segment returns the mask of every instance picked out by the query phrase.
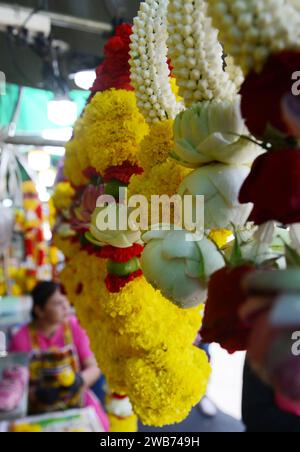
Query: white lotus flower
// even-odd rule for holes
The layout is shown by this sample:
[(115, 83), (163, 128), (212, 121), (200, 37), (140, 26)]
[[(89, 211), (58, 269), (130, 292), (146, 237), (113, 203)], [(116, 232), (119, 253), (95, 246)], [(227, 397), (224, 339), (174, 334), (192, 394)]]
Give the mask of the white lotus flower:
[(92, 220), (90, 230), (94, 243), (96, 243), (100, 246), (105, 246), (109, 245), (118, 248), (128, 248), (137, 243), (141, 243), (141, 233), (137, 225), (132, 223), (128, 218), (128, 210), (125, 205), (112, 203), (107, 206), (102, 208), (100, 207), (96, 208), (92, 216)]
[(206, 229), (215, 229), (230, 228), (232, 224), (236, 226), (244, 226), (248, 219), (253, 207), (253, 204), (240, 204), (238, 200), (240, 190), (250, 171), (249, 166), (232, 166), (220, 164), (211, 164), (194, 171), (185, 178), (177, 191), (181, 196), (190, 195), (194, 196), (202, 194), (205, 198), (205, 216), (204, 221)]
[(166, 231), (158, 230), (147, 232), (143, 236), (146, 246), (141, 259), (142, 268), (145, 276), (149, 283), (155, 288), (160, 290), (165, 297), (175, 304), (182, 308), (190, 308), (205, 302), (207, 297), (207, 279), (216, 271), (224, 266), (224, 259), (212, 241), (206, 238), (199, 237), (184, 230), (172, 230)]
[(200, 103), (178, 115), (174, 123), (174, 132), (175, 146), (172, 156), (184, 166), (191, 168), (195, 168), (213, 162), (219, 162), (227, 164), (252, 164), (257, 157), (265, 151), (262, 148), (245, 138), (239, 137), (242, 135), (250, 135), (241, 114), (240, 99), (238, 95), (234, 101), (220, 100), (207, 101)]

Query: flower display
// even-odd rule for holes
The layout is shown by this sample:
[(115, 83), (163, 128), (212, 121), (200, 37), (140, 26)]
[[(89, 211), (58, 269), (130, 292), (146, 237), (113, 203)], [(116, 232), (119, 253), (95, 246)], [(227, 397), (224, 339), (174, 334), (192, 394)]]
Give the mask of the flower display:
[[(239, 199), (241, 203), (254, 203), (254, 208), (251, 215), (251, 220), (259, 225), (271, 220), (275, 220), (281, 223), (286, 224), (298, 223), (300, 220), (300, 195), (299, 176), (300, 154), (299, 149), (289, 149), (273, 150), (261, 156), (255, 161), (250, 174), (241, 188)], [(266, 181), (279, 181), (280, 179), (281, 183), (277, 184), (266, 183)]]
[[(112, 40), (106, 49), (106, 57), (111, 61), (96, 72), (103, 75), (111, 63), (113, 77), (109, 89), (102, 91), (110, 82), (104, 77), (104, 87), (98, 79), (94, 86), (96, 92), (91, 96), (82, 116), (76, 123), (72, 141), (67, 145), (64, 175), (76, 192), (73, 202), (63, 223), (55, 229), (55, 241), (66, 255), (66, 266), (60, 276), (69, 299), (73, 302), (79, 319), (87, 331), (98, 362), (113, 392), (129, 398), (135, 414), (146, 424), (160, 426), (182, 421), (204, 395), (210, 371), (207, 356), (193, 345), (201, 323), (201, 307), (183, 310), (173, 305), (149, 284), (144, 277), (139, 261), (143, 248), (140, 231), (133, 223), (124, 228), (119, 223), (103, 228), (104, 223), (117, 216), (125, 207), (118, 195), (118, 188), (129, 186), (129, 191), (150, 196), (156, 192), (156, 187), (163, 194), (166, 188), (173, 196), (188, 171), (169, 158), (169, 153), (173, 145), (172, 116), (169, 108), (178, 108), (173, 84), (168, 81), (163, 83), (171, 96), (167, 100), (159, 95), (158, 101), (162, 102), (168, 114), (163, 124), (153, 124), (149, 127), (138, 109), (135, 93), (123, 86), (115, 84), (127, 79), (128, 69), (123, 58), (127, 41), (125, 36), (120, 39)], [(111, 200), (102, 207), (99, 201), (91, 217), (91, 210), (97, 194), (103, 193)], [(128, 417), (121, 423), (128, 428), (136, 428), (136, 418)], [(159, 76), (156, 80), (157, 90), (164, 79), (161, 75), (165, 69), (158, 62)], [(113, 429), (123, 428), (112, 413)], [(159, 2), (161, 6), (157, 17), (167, 21), (161, 14), (167, 2)], [(124, 78), (118, 74), (118, 58), (122, 59), (120, 67), (124, 73)], [(74, 233), (73, 237), (63, 235), (62, 227)], [(138, 33), (138, 43), (142, 38), (142, 29), (137, 27)], [(157, 150), (151, 158), (151, 148), (154, 142)], [(162, 51), (166, 40), (157, 40)], [(154, 27), (156, 34), (158, 23), (149, 23), (149, 28)], [(151, 136), (148, 142), (144, 138), (150, 130)], [(167, 72), (169, 76), (169, 66), (166, 59)]]
[[(123, 427), (116, 420), (124, 415), (124, 428), (132, 428), (136, 420), (132, 412), (145, 424), (159, 426), (182, 421), (205, 394), (210, 368), (206, 354), (195, 347), (194, 343), (202, 323), (203, 340), (218, 342), (231, 353), (246, 349), (256, 327), (245, 314), (249, 308), (244, 282), (261, 265), (271, 268), (288, 264), (299, 265), (300, 259), (289, 249), (290, 243), (298, 250), (300, 246), (297, 227), (293, 225), (290, 232), (277, 228), (275, 221), (287, 224), (300, 223), (298, 201), (300, 190), (298, 182), (299, 95), (292, 96), (292, 71), (297, 71), (300, 43), (300, 10), (293, 3), (281, 0), (147, 0), (141, 4), (133, 26), (121, 25), (105, 47), (105, 60), (99, 68), (90, 99), (81, 117), (76, 123), (72, 140), (67, 144), (64, 174), (65, 185), (58, 186), (54, 198), (58, 211), (55, 240), (66, 254), (66, 265), (61, 276), (66, 292), (90, 338), (93, 350), (112, 391), (108, 404), (114, 430)], [(118, 190), (127, 187), (129, 195), (144, 195), (150, 202), (153, 195), (180, 195), (184, 211), (188, 204), (187, 194), (192, 197), (191, 214), (196, 212), (196, 196), (204, 196), (204, 236), (189, 232), (172, 224), (144, 233)], [(290, 373), (282, 372), (282, 363), (297, 371), (299, 367), (290, 364), (277, 344), (273, 350), (282, 358), (263, 362), (263, 370), (277, 369), (279, 381), (269, 380), (275, 389), (290, 384)], [(281, 272), (273, 286), (283, 281)], [(288, 398), (296, 395), (282, 391)], [(233, 262), (227, 262), (231, 251)]]
[(220, 162), (226, 164), (251, 164), (259, 154), (263, 152), (262, 148), (252, 143), (243, 136), (249, 134), (241, 115), (240, 104), (240, 98), (238, 97), (233, 101), (224, 101), (216, 100), (199, 103), (178, 115), (174, 123), (174, 133), (175, 147), (171, 155), (183, 165), (191, 168), (195, 168), (213, 162)]
[(248, 219), (253, 207), (250, 201), (245, 205), (241, 205), (238, 199), (240, 190), (243, 183), (250, 172), (250, 168), (242, 165), (238, 166), (232, 166), (220, 164), (211, 164), (198, 169), (193, 172), (184, 179), (177, 192), (182, 196), (188, 195), (192, 196), (201, 195), (205, 197), (205, 216), (204, 220), (206, 229), (214, 229), (231, 228), (233, 223), (236, 226), (243, 226)]
[(160, 289), (164, 296), (182, 308), (189, 308), (202, 304), (206, 301), (207, 293), (207, 281), (211, 274), (212, 274), (224, 265), (224, 261), (213, 242), (205, 238), (198, 237), (194, 234), (190, 234), (183, 230), (159, 231), (152, 230), (142, 236), (146, 246), (142, 256), (141, 262), (144, 274), (147, 280), (155, 287)]

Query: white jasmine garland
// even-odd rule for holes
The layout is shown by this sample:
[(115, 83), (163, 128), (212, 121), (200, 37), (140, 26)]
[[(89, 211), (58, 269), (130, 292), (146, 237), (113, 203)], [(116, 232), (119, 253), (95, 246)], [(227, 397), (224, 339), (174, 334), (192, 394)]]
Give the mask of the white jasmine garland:
[(167, 10), (168, 0), (147, 0), (141, 4), (139, 14), (134, 20), (133, 33), (131, 37), (131, 80), (136, 92), (137, 102), (140, 109), (147, 121), (151, 123), (168, 119), (174, 119), (179, 112), (183, 109), (183, 105), (176, 100), (176, 96), (173, 93), (169, 82), (170, 70), (168, 64), (168, 51), (166, 43), (167, 39)]
[(222, 99), (227, 99), (231, 100), (237, 93), (242, 81), (242, 74), (236, 67), (233, 71), (233, 64), (229, 59), (229, 70), (224, 69), (223, 49), (218, 40), (218, 31), (212, 26), (211, 19), (207, 13), (207, 3), (203, 0), (170, 0), (168, 10), (168, 27), (169, 35), (168, 44), (170, 57), (175, 68), (174, 72), (180, 89), (179, 93), (184, 98), (186, 106), (191, 106), (192, 104), (203, 100)]
[(220, 37), (227, 53), (234, 57), (236, 64), (240, 65), (245, 73), (253, 69), (260, 70), (266, 59), (270, 54), (281, 51), (285, 49), (300, 49), (300, 9), (298, 0), (207, 0), (209, 7), (209, 13), (213, 20), (214, 25), (220, 30)]

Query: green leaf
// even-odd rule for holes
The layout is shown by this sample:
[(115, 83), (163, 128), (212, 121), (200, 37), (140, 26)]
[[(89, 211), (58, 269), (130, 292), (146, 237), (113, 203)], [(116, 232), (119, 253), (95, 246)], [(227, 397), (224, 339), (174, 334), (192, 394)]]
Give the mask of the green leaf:
[(229, 264), (233, 267), (237, 267), (245, 263), (244, 258), (243, 260), (242, 250), (238, 233), (235, 225), (233, 223), (232, 226), (234, 233), (235, 240), (234, 241), (232, 252), (230, 258)]
[(300, 267), (300, 256), (296, 250), (294, 250), (291, 246), (286, 243), (285, 244), (285, 254), (287, 263), (287, 267), (290, 268)]
[(201, 282), (206, 283), (207, 281), (207, 279), (205, 267), (205, 261), (204, 256), (200, 247), (199, 248), (199, 257), (200, 261), (199, 270), (199, 275)]

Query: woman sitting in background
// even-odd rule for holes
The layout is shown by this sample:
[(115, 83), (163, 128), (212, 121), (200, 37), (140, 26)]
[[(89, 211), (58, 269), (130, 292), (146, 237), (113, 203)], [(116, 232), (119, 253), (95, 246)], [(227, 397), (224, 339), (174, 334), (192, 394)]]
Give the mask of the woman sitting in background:
[(64, 410), (81, 407), (93, 407), (105, 430), (108, 431), (108, 420), (97, 397), (89, 390), (101, 376), (94, 356), (90, 348), (88, 337), (75, 317), (71, 315), (71, 309), (68, 300), (62, 293), (58, 284), (51, 282), (40, 282), (32, 292), (33, 304), (33, 322), (29, 325), (24, 327), (13, 337), (10, 348), (11, 352), (24, 352), (31, 353), (30, 376), (30, 386), (29, 409), (31, 414), (37, 414)]

